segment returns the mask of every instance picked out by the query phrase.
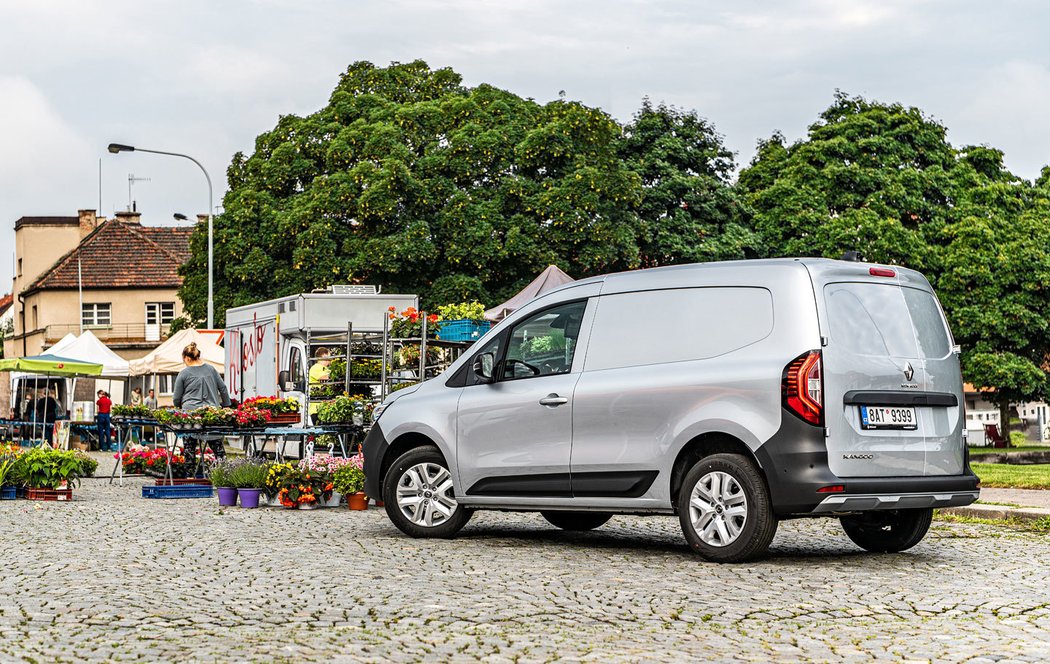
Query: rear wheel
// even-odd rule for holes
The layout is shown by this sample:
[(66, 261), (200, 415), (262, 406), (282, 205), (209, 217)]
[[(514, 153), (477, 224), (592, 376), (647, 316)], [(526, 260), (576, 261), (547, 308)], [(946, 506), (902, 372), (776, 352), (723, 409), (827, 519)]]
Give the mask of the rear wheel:
[(686, 474), (677, 499), (679, 516), (683, 532), (692, 549), (705, 558), (717, 562), (742, 562), (758, 558), (765, 554), (777, 528), (777, 522), (764, 480), (750, 460), (735, 454), (715, 454), (699, 460)]
[(875, 511), (854, 515), (840, 517), (840, 523), (847, 536), (856, 544), (867, 551), (876, 552), (898, 552), (906, 550), (918, 544), (925, 536), (931, 524), (933, 509), (927, 508), (889, 511)]
[(383, 498), (387, 514), (393, 524), (403, 532), (413, 537), (428, 537), (451, 538), (471, 519), (472, 511), (461, 506), (456, 499), (452, 479), (444, 457), (436, 448), (428, 446), (412, 449), (401, 456), (391, 465), (383, 480)]
[(578, 511), (542, 511), (542, 516), (551, 524), (561, 529), (569, 531), (582, 531), (595, 529), (605, 524), (611, 517), (611, 513)]

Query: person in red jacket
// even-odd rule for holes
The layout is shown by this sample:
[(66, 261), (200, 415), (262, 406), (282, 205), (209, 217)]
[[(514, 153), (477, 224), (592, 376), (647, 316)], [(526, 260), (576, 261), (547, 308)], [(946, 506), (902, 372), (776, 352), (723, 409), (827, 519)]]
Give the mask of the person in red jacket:
[(99, 390), (97, 394), (98, 399), (96, 403), (97, 409), (97, 424), (99, 440), (99, 450), (104, 451), (110, 449), (111, 444), (110, 431), (111, 433), (110, 416), (112, 402), (107, 393), (103, 390)]

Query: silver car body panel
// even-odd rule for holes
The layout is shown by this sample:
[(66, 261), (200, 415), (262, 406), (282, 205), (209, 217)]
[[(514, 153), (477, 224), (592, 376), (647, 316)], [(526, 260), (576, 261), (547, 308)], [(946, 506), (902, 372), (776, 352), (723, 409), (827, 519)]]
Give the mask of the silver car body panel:
[[(392, 395), (380, 421), (383, 438), (391, 444), (406, 435), (424, 436), (437, 446), (449, 462), (459, 501), (466, 506), (497, 509), (603, 509), (620, 512), (672, 512), (671, 472), (683, 447), (705, 434), (729, 435), (741, 441), (761, 460), (761, 448), (784, 427), (781, 388), (782, 371), (793, 359), (813, 349), (824, 352), (828, 463), (843, 477), (882, 477), (962, 474), (964, 466), (961, 407), (920, 410), (918, 432), (862, 432), (855, 426), (857, 406), (845, 406), (843, 396), (852, 389), (886, 389), (900, 358), (858, 360), (839, 347), (827, 319), (824, 286), (840, 282), (885, 283), (867, 273), (869, 265), (817, 259), (772, 259), (677, 266), (608, 275), (578, 281), (541, 295), (496, 325), (473, 346), (478, 350), (522, 320), (551, 306), (575, 300), (589, 300), (569, 373), (458, 387), (445, 384), (474, 358), (466, 352), (441, 376), (423, 383), (410, 395)], [(469, 491), (485, 480), (519, 476), (596, 475), (621, 472), (655, 473), (655, 479), (642, 494), (628, 497), (553, 495), (478, 495)], [(931, 360), (916, 353), (913, 378), (918, 388), (962, 396), (957, 354)], [(657, 361), (619, 366), (606, 348), (609, 324), (618, 332), (627, 355), (638, 342), (661, 346), (697, 343), (696, 359), (677, 359), (673, 348), (645, 349)], [(673, 339), (662, 330), (661, 311), (667, 311), (669, 291), (710, 302), (703, 316), (679, 317), (701, 332), (679, 331)], [(843, 495), (812, 500), (823, 512), (853, 509), (891, 509), (900, 499), (835, 502)], [(933, 294), (928, 282), (918, 273), (896, 267), (896, 284)], [(567, 398), (564, 404), (553, 408), (538, 403), (551, 393)], [(748, 324), (731, 334), (719, 329), (742, 317)], [(927, 495), (918, 487), (911, 486), (908, 495)], [(859, 458), (843, 460), (842, 456), (860, 450)], [(647, 325), (652, 334), (637, 338)], [(768, 478), (777, 469), (763, 468)]]

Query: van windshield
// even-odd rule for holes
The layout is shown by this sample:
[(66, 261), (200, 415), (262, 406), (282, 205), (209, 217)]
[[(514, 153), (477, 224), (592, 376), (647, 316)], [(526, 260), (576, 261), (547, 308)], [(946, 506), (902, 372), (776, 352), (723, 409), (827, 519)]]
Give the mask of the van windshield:
[(858, 283), (832, 283), (824, 287), (831, 337), (846, 350), (855, 354), (915, 358), (943, 358), (949, 354), (950, 342), (942, 315), (933, 295), (925, 291), (888, 284)]

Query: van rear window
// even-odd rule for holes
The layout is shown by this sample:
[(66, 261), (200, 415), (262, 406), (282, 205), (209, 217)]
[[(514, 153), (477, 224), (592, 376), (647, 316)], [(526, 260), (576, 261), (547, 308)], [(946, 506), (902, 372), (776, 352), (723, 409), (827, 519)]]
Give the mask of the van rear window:
[(913, 358), (943, 358), (950, 353), (950, 342), (942, 314), (934, 297), (926, 291), (889, 284), (857, 283), (831, 283), (824, 288), (831, 338), (846, 350), (857, 354)]

